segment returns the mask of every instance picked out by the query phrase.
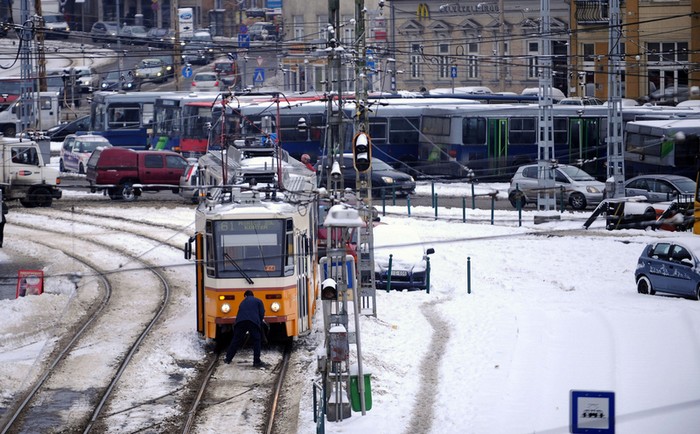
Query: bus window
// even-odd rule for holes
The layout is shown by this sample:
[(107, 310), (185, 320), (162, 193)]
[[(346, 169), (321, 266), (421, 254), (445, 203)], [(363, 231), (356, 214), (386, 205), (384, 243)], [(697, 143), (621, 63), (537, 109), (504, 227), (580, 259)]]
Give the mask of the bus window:
[(483, 145), (486, 141), (486, 118), (464, 118), (462, 128), (462, 142), (466, 145)]
[(525, 118), (510, 118), (509, 143), (512, 144), (532, 144), (536, 143), (537, 132), (536, 131), (536, 119), (533, 117), (529, 117)]

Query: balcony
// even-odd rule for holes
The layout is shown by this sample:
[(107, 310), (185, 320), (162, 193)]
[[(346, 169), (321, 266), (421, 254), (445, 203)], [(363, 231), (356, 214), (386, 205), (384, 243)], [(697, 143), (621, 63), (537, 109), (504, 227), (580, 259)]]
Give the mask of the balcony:
[(609, 21), (609, 2), (606, 0), (575, 0), (576, 13), (575, 17), (578, 25), (599, 24), (607, 24)]

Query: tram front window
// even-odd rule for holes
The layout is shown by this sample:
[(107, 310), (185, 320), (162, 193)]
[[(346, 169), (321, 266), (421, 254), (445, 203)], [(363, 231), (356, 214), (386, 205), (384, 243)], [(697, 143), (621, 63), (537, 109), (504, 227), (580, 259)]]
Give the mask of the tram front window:
[(284, 263), (285, 233), (284, 220), (230, 220), (215, 222), (215, 238), (218, 245), (215, 248), (218, 277), (233, 278), (280, 277), (284, 275)]

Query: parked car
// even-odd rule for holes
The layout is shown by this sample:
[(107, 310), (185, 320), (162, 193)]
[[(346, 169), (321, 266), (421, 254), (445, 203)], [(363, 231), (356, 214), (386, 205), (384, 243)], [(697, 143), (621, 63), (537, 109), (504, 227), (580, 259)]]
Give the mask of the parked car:
[(90, 36), (93, 42), (109, 42), (116, 41), (119, 33), (119, 23), (115, 21), (98, 21), (93, 24), (90, 32)]
[(110, 142), (103, 136), (90, 134), (82, 135), (71, 134), (65, 138), (61, 147), (59, 161), (60, 172), (76, 172), (80, 174), (84, 174), (87, 163), (93, 151), (99, 147), (111, 147)]
[(119, 29), (118, 36), (121, 40), (122, 44), (123, 43), (134, 45), (146, 45), (149, 41), (148, 36), (148, 32), (144, 26), (136, 26), (124, 26)]
[(191, 90), (199, 92), (218, 92), (220, 89), (220, 82), (218, 78), (216, 73), (212, 72), (200, 72), (195, 74), (192, 80), (191, 85)]
[(277, 27), (274, 23), (266, 22), (256, 22), (249, 27), (248, 32), (250, 36), (250, 41), (277, 41), (279, 37)]
[(682, 241), (676, 240), (661, 241), (650, 244), (645, 247), (639, 258), (635, 272), (635, 281), (639, 293), (653, 295), (658, 292), (668, 293), (691, 298), (696, 300), (700, 300), (700, 261), (698, 257), (700, 250), (700, 240), (692, 238), (687, 238)]
[[(411, 194), (415, 191), (416, 184), (413, 177), (403, 172), (396, 170), (383, 161), (378, 158), (372, 157), (371, 177), (373, 192), (373, 196), (379, 197), (383, 193), (390, 196), (394, 192), (400, 196)], [(341, 170), (345, 187), (354, 189), (356, 182), (356, 172), (353, 163), (353, 155), (349, 153), (343, 155), (343, 160), (341, 166)], [(324, 158), (316, 164), (320, 186), (325, 186), (327, 182), (327, 178), (328, 172), (333, 169), (327, 166), (326, 159)]]
[(44, 14), (43, 16), (45, 28), (45, 37), (49, 39), (54, 38), (58, 39), (59, 38), (67, 39), (70, 35), (70, 28), (63, 14)]
[(565, 105), (580, 105), (584, 106), (591, 105), (604, 105), (603, 101), (597, 98), (593, 97), (569, 97), (563, 99), (558, 102), (558, 104)]
[(146, 58), (141, 60), (134, 71), (135, 79), (144, 82), (155, 82), (160, 83), (165, 82), (167, 78), (166, 75), (167, 71), (163, 61), (157, 58)]
[(99, 89), (99, 75), (97, 71), (94, 67), (84, 66), (79, 66), (74, 68), (77, 80), (80, 86), (82, 93), (90, 93), (94, 91)]
[(149, 44), (154, 44), (159, 47), (164, 48), (171, 48), (175, 41), (175, 33), (172, 29), (166, 28), (161, 28), (156, 27), (149, 29), (147, 33), (148, 35)]
[(174, 194), (178, 192), (180, 179), (188, 164), (186, 159), (177, 153), (169, 151), (155, 151), (151, 150), (141, 151), (118, 147), (96, 149), (88, 161), (86, 178), (89, 183), (92, 192), (103, 190), (114, 200), (135, 201), (143, 191), (173, 190)]
[(689, 178), (680, 175), (662, 174), (654, 174), (650, 175), (642, 175), (629, 179), (625, 184), (625, 195), (629, 197), (632, 196), (644, 196), (648, 202), (652, 203), (676, 200), (691, 200), (694, 198), (696, 189), (696, 182)]
[[(578, 167), (565, 165), (557, 165), (554, 169), (554, 195), (560, 202), (562, 192), (564, 203), (569, 204), (574, 210), (582, 210), (591, 205), (596, 205), (603, 200), (605, 185)], [(513, 207), (518, 207), (519, 202), (521, 208), (530, 203), (536, 203), (539, 186), (537, 163), (519, 167), (510, 182), (508, 193), (509, 200)]]
[[(373, 228), (374, 242), (375, 280), (377, 289), (387, 289), (390, 284), (390, 289), (405, 290), (422, 290), (427, 288), (427, 257), (435, 252), (433, 248), (425, 248), (421, 242), (417, 234), (407, 231), (401, 226), (395, 226), (387, 224), (378, 224)], [(391, 261), (391, 269), (389, 273), (390, 259)]]
[(91, 118), (90, 115), (86, 115), (72, 121), (61, 123), (50, 128), (45, 132), (51, 141), (62, 141), (70, 134), (74, 134), (80, 131), (89, 131)]

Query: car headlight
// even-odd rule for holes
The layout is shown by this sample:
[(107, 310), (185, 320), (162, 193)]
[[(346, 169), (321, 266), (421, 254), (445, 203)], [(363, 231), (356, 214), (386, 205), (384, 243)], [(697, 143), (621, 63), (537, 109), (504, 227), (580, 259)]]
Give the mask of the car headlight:
[(280, 305), (278, 302), (273, 302), (270, 307), (273, 312), (277, 312), (279, 311), (281, 306)]
[(223, 303), (221, 306), (221, 312), (225, 314), (227, 314), (231, 311), (231, 307), (229, 303)]
[(600, 190), (594, 186), (587, 186), (586, 188), (587, 192), (592, 193), (600, 193)]
[(159, 77), (162, 75), (161, 71), (160, 73), (159, 71), (156, 75)]
[(381, 178), (384, 183), (387, 184), (392, 184), (394, 183), (394, 179), (391, 177), (386, 176), (382, 176)]

